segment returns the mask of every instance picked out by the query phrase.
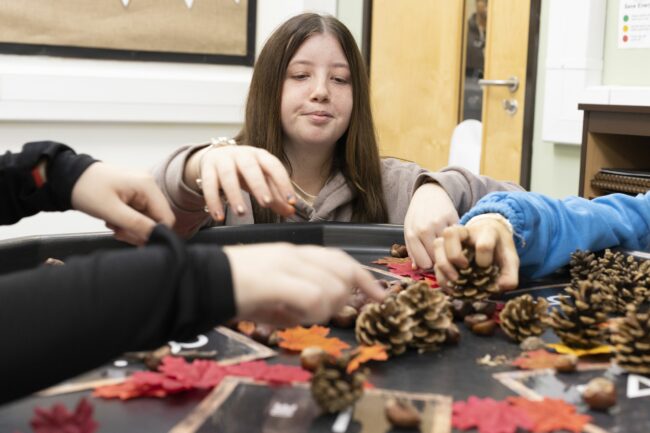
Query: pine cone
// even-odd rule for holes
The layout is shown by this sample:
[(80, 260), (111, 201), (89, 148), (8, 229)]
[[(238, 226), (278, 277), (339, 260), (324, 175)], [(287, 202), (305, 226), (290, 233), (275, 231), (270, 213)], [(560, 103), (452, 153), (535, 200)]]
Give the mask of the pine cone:
[(575, 282), (588, 279), (594, 274), (598, 266), (598, 260), (595, 254), (589, 251), (576, 250), (571, 254), (571, 258), (569, 263), (570, 267), (570, 273), (572, 278), (572, 282)]
[(618, 325), (612, 336), (612, 341), (615, 345), (616, 349), (616, 362), (624, 369), (629, 372), (646, 375), (650, 374), (650, 314), (645, 306), (642, 313), (635, 305), (630, 305), (624, 320)]
[(603, 344), (605, 340), (604, 332), (600, 325), (608, 319), (603, 304), (603, 285), (596, 281), (585, 280), (577, 282), (576, 287), (568, 286), (564, 291), (565, 297), (560, 298), (560, 308), (554, 309), (550, 314), (550, 322), (556, 333), (567, 346), (577, 348), (589, 348)]
[(409, 345), (422, 351), (434, 351), (438, 349), (440, 344), (444, 343), (446, 339), (448, 329), (452, 324), (453, 316), (450, 303), (446, 295), (439, 290), (431, 289), (425, 282), (416, 282), (403, 291), (398, 294), (397, 301), (413, 312), (411, 316), (414, 323), (412, 330), (413, 338)]
[(499, 275), (499, 269), (497, 265), (491, 265), (487, 267), (481, 267), (476, 264), (475, 259), (475, 251), (473, 247), (466, 246), (463, 251), (469, 262), (469, 267), (462, 269), (458, 269), (459, 277), (456, 281), (453, 281), (450, 287), (444, 290), (454, 298), (464, 299), (481, 300), (488, 298), (492, 294), (500, 293), (495, 281)]
[(506, 303), (504, 308), (499, 315), (500, 319), (500, 325), (504, 332), (512, 339), (519, 343), (529, 337), (538, 336), (543, 333), (548, 321), (548, 315), (547, 311), (548, 305), (547, 301), (543, 298), (539, 297), (535, 301), (530, 294), (526, 294), (513, 299)]
[(619, 314), (626, 314), (628, 304), (640, 305), (648, 300), (650, 296), (650, 261), (639, 262), (632, 256), (627, 256), (620, 252), (614, 252), (606, 250), (603, 257), (599, 259), (595, 278), (604, 285), (604, 302), (608, 313)]
[(349, 362), (349, 356), (344, 356), (337, 359), (333, 357), (328, 357), (320, 366), (314, 374), (311, 381), (311, 392), (313, 397), (320, 407), (330, 413), (338, 412), (353, 404), (363, 395), (363, 385), (366, 374), (358, 370), (348, 374), (346, 370)]
[(359, 343), (370, 346), (377, 344), (381, 344), (388, 348), (389, 352), (394, 355), (403, 353), (413, 338), (412, 330), (414, 323), (411, 317), (413, 313), (411, 309), (397, 301), (397, 295), (390, 295), (381, 303), (371, 303), (366, 305), (362, 310), (357, 319), (355, 330), (356, 338)]

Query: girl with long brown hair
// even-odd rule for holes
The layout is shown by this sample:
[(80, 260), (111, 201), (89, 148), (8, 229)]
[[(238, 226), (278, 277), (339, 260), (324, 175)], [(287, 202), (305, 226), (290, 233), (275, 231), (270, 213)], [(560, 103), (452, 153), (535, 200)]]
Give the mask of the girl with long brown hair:
[[(424, 268), (432, 267), (433, 240), (447, 226), (452, 224), (481, 197), (490, 191), (515, 189), (519, 186), (474, 175), (462, 168), (448, 168), (436, 173), (429, 172), (415, 164), (391, 158), (380, 158), (370, 106), (368, 75), (361, 54), (349, 30), (334, 17), (308, 13), (293, 17), (280, 26), (270, 37), (256, 62), (247, 101), (244, 126), (235, 139), (218, 139), (209, 144), (181, 147), (156, 169), (156, 176), (176, 215), (176, 229), (181, 235), (190, 236), (202, 227), (217, 224), (243, 224), (288, 221), (330, 221), (404, 224), (407, 247), (415, 263)], [(254, 197), (254, 202), (242, 189)]]

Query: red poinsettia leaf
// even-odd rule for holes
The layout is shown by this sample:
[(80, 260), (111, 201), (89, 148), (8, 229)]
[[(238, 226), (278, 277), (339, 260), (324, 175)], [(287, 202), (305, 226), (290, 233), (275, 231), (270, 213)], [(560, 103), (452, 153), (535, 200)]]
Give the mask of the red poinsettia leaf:
[(481, 399), (471, 395), (466, 402), (454, 402), (453, 407), (452, 422), (452, 426), (460, 430), (477, 429), (479, 433), (515, 433), (518, 428), (529, 429), (534, 425), (531, 420), (524, 411), (511, 405), (506, 402), (494, 400), (490, 398)]
[(299, 327), (290, 328), (283, 331), (278, 332), (278, 336), (280, 340), (279, 346), (292, 351), (301, 351), (308, 347), (318, 347), (330, 354), (335, 356), (339, 356), (343, 350), (349, 348), (348, 344), (337, 338), (326, 338), (330, 331), (329, 328), (315, 325), (309, 328)]
[(227, 375), (249, 377), (255, 380), (268, 382), (274, 385), (283, 385), (295, 382), (308, 382), (311, 378), (311, 373), (299, 367), (280, 364), (270, 365), (263, 361), (253, 361), (225, 367)]
[(534, 433), (548, 433), (558, 431), (567, 431), (578, 433), (582, 431), (585, 425), (591, 421), (591, 417), (583, 414), (577, 413), (575, 406), (560, 399), (555, 399), (545, 398), (539, 401), (529, 400), (523, 397), (510, 397), (506, 400), (513, 406), (521, 409), (529, 416), (533, 423), (533, 427), (529, 429)]
[(74, 412), (70, 413), (62, 404), (56, 404), (50, 409), (35, 408), (33, 417), (30, 423), (34, 433), (92, 433), (96, 431), (98, 426), (97, 422), (92, 418), (93, 410), (92, 406), (84, 397), (78, 404)]

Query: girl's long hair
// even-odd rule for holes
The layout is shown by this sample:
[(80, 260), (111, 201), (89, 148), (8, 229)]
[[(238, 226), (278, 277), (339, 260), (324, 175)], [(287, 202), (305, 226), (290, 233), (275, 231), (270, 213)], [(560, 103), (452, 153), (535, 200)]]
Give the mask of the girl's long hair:
[[(291, 166), (283, 147), (283, 135), (280, 113), (282, 90), (288, 64), (302, 44), (314, 34), (329, 33), (337, 39), (346, 57), (350, 68), (353, 97), (353, 106), (348, 129), (337, 142), (332, 169), (341, 171), (354, 193), (352, 222), (382, 223), (388, 220), (381, 178), (380, 159), (370, 105), (368, 74), (360, 52), (350, 31), (337, 18), (310, 13), (305, 13), (291, 18), (279, 27), (267, 41), (256, 62), (247, 100), (244, 126), (236, 138), (238, 143), (264, 148), (283, 162), (291, 175)], [(279, 218), (268, 209), (262, 208), (253, 199), (253, 212), (256, 223), (278, 222)]]

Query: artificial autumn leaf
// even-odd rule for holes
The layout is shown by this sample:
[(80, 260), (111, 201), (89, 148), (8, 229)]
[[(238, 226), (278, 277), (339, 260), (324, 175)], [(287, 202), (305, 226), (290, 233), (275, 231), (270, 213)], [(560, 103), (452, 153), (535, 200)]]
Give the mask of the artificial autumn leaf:
[(555, 399), (545, 398), (539, 401), (535, 401), (529, 400), (523, 397), (509, 397), (506, 401), (525, 412), (533, 422), (533, 426), (530, 430), (534, 433), (548, 433), (556, 431), (570, 431), (576, 433), (581, 432), (586, 424), (592, 420), (590, 416), (582, 414), (576, 412), (576, 407), (560, 399)]
[(239, 332), (247, 336), (251, 336), (255, 330), (256, 326), (255, 322), (249, 321), (238, 321), (236, 327), (238, 332)]
[(398, 262), (394, 263), (387, 263), (388, 270), (392, 273), (399, 276), (410, 278), (417, 281), (424, 281), (433, 288), (440, 287), (438, 286), (434, 271), (420, 269), (412, 270), (412, 262), (410, 258), (401, 263)]
[(608, 354), (614, 354), (614, 346), (603, 345), (588, 349), (575, 349), (570, 347), (563, 344), (546, 344), (546, 346), (554, 350), (560, 354), (567, 354), (574, 355), (578, 357), (595, 355)]
[(92, 418), (93, 410), (93, 406), (83, 397), (72, 414), (67, 409), (63, 404), (56, 404), (49, 409), (44, 409), (36, 407), (34, 411), (34, 416), (30, 422), (31, 427), (35, 433), (92, 433), (96, 431), (98, 426), (97, 422)]
[(471, 395), (466, 402), (453, 402), (452, 427), (462, 430), (477, 429), (479, 433), (515, 433), (518, 428), (529, 429), (534, 425), (532, 421), (523, 410), (513, 406), (503, 401), (497, 401), (490, 398), (481, 399)]
[(383, 361), (388, 359), (388, 355), (384, 346), (379, 344), (369, 346), (360, 346), (348, 364), (347, 369), (346, 368), (347, 373), (351, 373), (359, 368), (360, 365), (371, 360)]
[(307, 382), (312, 377), (310, 373), (298, 367), (279, 364), (270, 365), (263, 361), (247, 362), (235, 365), (222, 366), (215, 361), (199, 360), (189, 363), (182, 358), (168, 356), (164, 358), (158, 372), (136, 372), (122, 384), (106, 386), (95, 389), (94, 396), (104, 398), (118, 398), (124, 400), (141, 397), (153, 397), (162, 398), (168, 395), (195, 389), (208, 389), (217, 386), (227, 376), (249, 377), (255, 380), (268, 382), (274, 385), (280, 385), (295, 382)]
[(521, 369), (530, 370), (554, 368), (559, 357), (564, 355), (554, 354), (542, 349), (538, 350), (525, 352), (512, 362), (512, 365)]
[(299, 352), (308, 347), (319, 347), (329, 354), (335, 356), (339, 356), (343, 350), (350, 347), (348, 344), (337, 338), (329, 338), (325, 337), (329, 334), (330, 329), (325, 327), (315, 325), (309, 328), (299, 327), (290, 328), (277, 333), (280, 339), (279, 346), (286, 349)]

